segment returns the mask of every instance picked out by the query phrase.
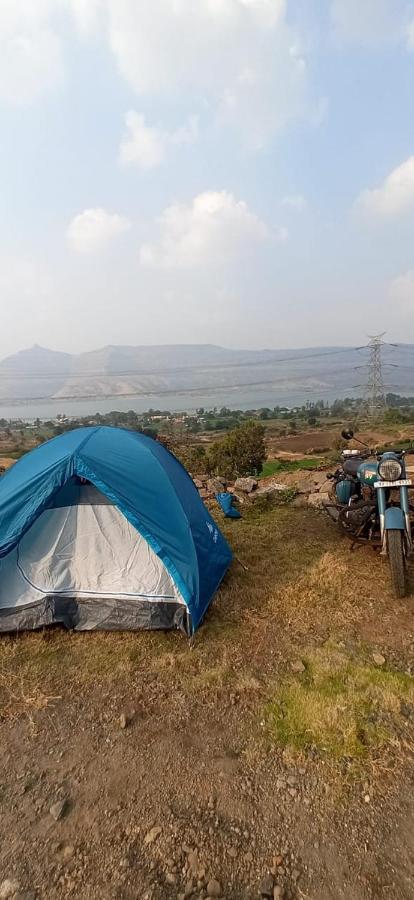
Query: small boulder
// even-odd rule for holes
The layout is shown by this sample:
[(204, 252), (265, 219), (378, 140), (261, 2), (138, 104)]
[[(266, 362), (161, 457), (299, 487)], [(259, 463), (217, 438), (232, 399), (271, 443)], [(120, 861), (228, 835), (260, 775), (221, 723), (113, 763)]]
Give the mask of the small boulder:
[(121, 729), (126, 729), (128, 722), (127, 716), (124, 712), (120, 714), (119, 720), (119, 724)]
[(236, 479), (234, 486), (235, 490), (250, 494), (257, 488), (258, 484), (257, 480), (251, 477), (240, 477)]
[(317, 508), (321, 508), (327, 503), (329, 503), (330, 497), (329, 493), (325, 492), (320, 493), (313, 493), (309, 495), (308, 500), (308, 505)]
[(218, 476), (216, 476), (209, 479), (208, 480), (206, 485), (208, 492), (214, 494), (221, 493), (225, 490), (226, 484), (226, 480)]

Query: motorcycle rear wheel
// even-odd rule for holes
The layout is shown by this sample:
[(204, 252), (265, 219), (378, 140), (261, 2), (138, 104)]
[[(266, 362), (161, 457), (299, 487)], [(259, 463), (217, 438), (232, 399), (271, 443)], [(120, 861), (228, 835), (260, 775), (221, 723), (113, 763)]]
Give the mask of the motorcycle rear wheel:
[(406, 596), (406, 579), (405, 560), (403, 546), (403, 535), (401, 531), (396, 529), (391, 529), (387, 532), (388, 552), (392, 584), (394, 593), (397, 598), (401, 598)]

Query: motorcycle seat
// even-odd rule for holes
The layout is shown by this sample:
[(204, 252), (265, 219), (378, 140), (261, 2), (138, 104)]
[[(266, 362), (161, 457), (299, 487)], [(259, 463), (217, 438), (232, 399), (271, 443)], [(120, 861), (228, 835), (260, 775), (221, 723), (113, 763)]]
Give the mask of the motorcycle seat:
[(359, 457), (352, 457), (343, 461), (343, 469), (346, 474), (351, 476), (356, 477), (360, 466), (363, 461), (363, 459)]

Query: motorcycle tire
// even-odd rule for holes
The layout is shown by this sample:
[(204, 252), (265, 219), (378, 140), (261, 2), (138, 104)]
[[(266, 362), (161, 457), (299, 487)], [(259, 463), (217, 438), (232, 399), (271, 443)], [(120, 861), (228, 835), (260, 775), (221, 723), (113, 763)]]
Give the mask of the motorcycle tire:
[(390, 529), (387, 533), (388, 551), (388, 555), (391, 573), (391, 577), (394, 594), (398, 598), (406, 597), (406, 580), (405, 559), (403, 547), (403, 535), (400, 530)]

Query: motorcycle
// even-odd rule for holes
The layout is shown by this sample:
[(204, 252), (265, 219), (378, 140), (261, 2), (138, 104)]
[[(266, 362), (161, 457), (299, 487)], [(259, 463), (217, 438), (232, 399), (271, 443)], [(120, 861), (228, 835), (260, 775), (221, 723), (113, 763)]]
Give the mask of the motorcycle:
[(404, 451), (397, 450), (375, 453), (364, 443), (355, 439), (353, 430), (343, 430), (342, 437), (345, 441), (356, 440), (361, 446), (361, 450), (343, 450), (341, 454), (341, 467), (333, 474), (327, 477), (333, 482), (329, 501), (324, 507), (331, 517), (352, 540), (353, 544), (370, 542), (374, 547), (380, 548), (381, 554), (388, 557), (394, 594), (398, 597), (405, 597), (407, 589), (406, 567), (413, 550), (412, 517), (414, 509), (410, 502), (409, 491), (412, 482), (407, 476)]

